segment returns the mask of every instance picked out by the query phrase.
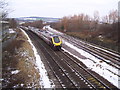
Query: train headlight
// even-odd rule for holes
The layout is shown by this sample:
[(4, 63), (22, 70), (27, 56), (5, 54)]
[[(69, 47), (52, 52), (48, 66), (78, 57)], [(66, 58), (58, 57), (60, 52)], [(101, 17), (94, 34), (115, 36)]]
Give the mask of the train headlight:
[(56, 46), (54, 43), (54, 48)]

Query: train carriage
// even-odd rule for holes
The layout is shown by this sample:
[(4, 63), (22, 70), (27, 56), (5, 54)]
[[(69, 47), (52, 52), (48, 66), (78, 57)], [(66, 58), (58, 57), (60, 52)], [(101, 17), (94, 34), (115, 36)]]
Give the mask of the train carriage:
[(53, 50), (60, 50), (62, 46), (62, 41), (60, 37), (61, 36), (56, 35), (45, 30), (31, 30), (38, 35), (40, 37), (48, 44), (52, 47)]

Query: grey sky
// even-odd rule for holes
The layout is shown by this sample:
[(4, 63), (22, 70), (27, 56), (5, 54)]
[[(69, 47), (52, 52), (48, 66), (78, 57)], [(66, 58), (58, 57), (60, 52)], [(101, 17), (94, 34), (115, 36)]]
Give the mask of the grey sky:
[(110, 10), (114, 10), (118, 9), (118, 1), (120, 0), (9, 0), (9, 7), (14, 11), (9, 14), (9, 17), (21, 17), (32, 16), (49, 17), (60, 17), (72, 15), (76, 14), (80, 14), (82, 13), (87, 14), (91, 16), (93, 16), (94, 11), (99, 11), (100, 16), (103, 16), (108, 14)]

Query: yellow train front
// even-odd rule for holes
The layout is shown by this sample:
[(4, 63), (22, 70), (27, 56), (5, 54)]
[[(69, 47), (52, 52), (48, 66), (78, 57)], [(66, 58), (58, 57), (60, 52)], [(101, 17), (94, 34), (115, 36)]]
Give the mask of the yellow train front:
[(62, 41), (60, 37), (56, 35), (53, 35), (51, 38), (51, 44), (53, 49), (56, 50), (60, 50), (62, 46)]

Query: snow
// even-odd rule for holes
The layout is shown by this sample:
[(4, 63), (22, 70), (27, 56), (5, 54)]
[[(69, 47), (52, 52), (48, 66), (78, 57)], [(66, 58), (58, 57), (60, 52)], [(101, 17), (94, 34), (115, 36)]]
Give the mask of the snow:
[(0, 82), (4, 80), (3, 78), (0, 78)]
[(47, 72), (42, 61), (41, 60), (41, 59), (35, 47), (32, 43), (32, 42), (24, 30), (21, 29), (26, 36), (27, 36), (28, 40), (28, 41), (31, 45), (33, 49), (35, 57), (36, 57), (36, 61), (37, 67), (39, 71), (40, 77), (40, 84), (42, 87), (43, 88), (54, 88), (55, 85), (51, 83), (53, 82), (48, 78)]
[(64, 44), (68, 46), (69, 48), (73, 49), (82, 55), (88, 58), (86, 59), (82, 59), (77, 56), (73, 54), (69, 51), (64, 48), (62, 48), (63, 50), (73, 56), (78, 59), (82, 62), (90, 69), (94, 71), (106, 79), (114, 85), (118, 87), (120, 87), (118, 85), (119, 81), (118, 83), (119, 77), (117, 76), (118, 74), (118, 69), (115, 68), (111, 66), (104, 62), (100, 62), (102, 61), (92, 55), (86, 52), (81, 49), (80, 49), (69, 43), (65, 41), (64, 40)]
[(24, 85), (25, 84), (21, 84), (22, 88)]
[(47, 25), (42, 28), (45, 29), (49, 30), (49, 31), (54, 33), (57, 34), (61, 35), (64, 34), (50, 27), (50, 25)]
[(13, 29), (9, 29), (9, 33), (16, 33)]
[(14, 70), (16, 71), (11, 71), (11, 74), (16, 74), (20, 72), (19, 70)]

